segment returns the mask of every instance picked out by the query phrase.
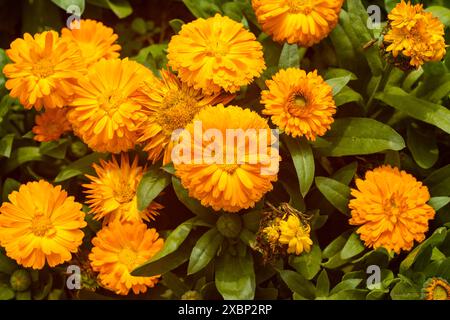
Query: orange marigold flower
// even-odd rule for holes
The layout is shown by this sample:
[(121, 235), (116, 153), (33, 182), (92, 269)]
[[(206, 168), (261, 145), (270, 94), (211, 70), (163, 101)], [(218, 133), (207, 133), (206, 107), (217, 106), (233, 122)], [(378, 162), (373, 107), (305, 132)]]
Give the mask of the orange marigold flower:
[(136, 132), (139, 125), (145, 118), (141, 105), (132, 99), (133, 94), (141, 85), (148, 71), (145, 67), (133, 61), (116, 59), (108, 60), (103, 59), (90, 67), (87, 75), (79, 79), (75, 97), (68, 112), (68, 118), (72, 125), (74, 131), (93, 151), (117, 153), (132, 149), (135, 145), (137, 138)]
[(70, 260), (81, 244), (84, 235), (81, 229), (87, 225), (84, 219), (85, 214), (81, 211), (82, 205), (74, 201), (74, 197), (68, 197), (66, 192), (61, 190), (61, 186), (54, 186), (43, 180), (22, 184), (18, 191), (13, 191), (9, 196), (9, 202), (3, 202), (0, 211), (0, 243), (6, 250), (7, 255), (25, 267), (30, 267), (34, 269), (42, 269), (47, 261), (50, 268)]
[(66, 119), (67, 109), (48, 109), (43, 112), (35, 117), (35, 121), (36, 125), (32, 129), (32, 131), (35, 135), (34, 140), (42, 142), (54, 141), (59, 139), (64, 133), (71, 131), (71, 127), (70, 122)]
[[(279, 158), (278, 152), (271, 147), (273, 139), (267, 122), (255, 112), (235, 106), (224, 107), (220, 103), (217, 107), (209, 106), (200, 111), (191, 123), (186, 126), (185, 133), (189, 133), (187, 138), (181, 134), (181, 142), (175, 147), (183, 153), (179, 160), (173, 159), (176, 174), (181, 180), (182, 185), (189, 191), (189, 195), (201, 201), (204, 206), (211, 206), (215, 210), (222, 210), (234, 212), (251, 207), (262, 198), (264, 194), (272, 189), (272, 184), (277, 178)], [(198, 139), (199, 134), (203, 135), (206, 131), (205, 136), (215, 132), (217, 136), (211, 136), (207, 139)], [(196, 159), (198, 153), (202, 153), (202, 159)], [(260, 149), (263, 144), (267, 147), (265, 151)], [(227, 131), (235, 128), (235, 133)], [(188, 154), (188, 158), (185, 162), (184, 157)], [(230, 139), (231, 134), (237, 137)], [(253, 150), (252, 146), (260, 146)], [(201, 123), (201, 128), (197, 125)]]
[(67, 28), (63, 28), (61, 32), (63, 39), (68, 39), (77, 45), (80, 49), (83, 61), (89, 66), (103, 58), (108, 59), (118, 58), (121, 47), (115, 43), (118, 37), (114, 32), (113, 29), (106, 26), (102, 23), (94, 20), (86, 19), (88, 20), (80, 20), (78, 29), (74, 28), (71, 30)]
[(244, 28), (242, 24), (234, 21), (227, 17), (216, 14), (215, 16), (207, 19), (200, 18), (190, 23), (183, 25), (179, 34), (172, 37), (168, 46), (168, 54), (169, 64), (179, 75), (182, 81), (197, 89), (202, 89), (205, 93), (218, 92), (222, 89), (232, 93), (238, 91), (240, 87), (251, 83), (255, 77), (259, 76), (265, 68), (262, 47), (253, 34)]
[(145, 79), (144, 84), (134, 99), (145, 107), (144, 111), (148, 117), (146, 121), (140, 126), (138, 142), (144, 144), (144, 149), (148, 154), (148, 159), (155, 163), (163, 156), (163, 164), (168, 164), (171, 160), (171, 154), (173, 147), (172, 135), (175, 130), (184, 128), (194, 117), (203, 108), (208, 105), (214, 105), (220, 103), (226, 103), (235, 97), (232, 95), (222, 95), (219, 93), (209, 95), (203, 94), (201, 90), (197, 90), (180, 81), (174, 74), (166, 70), (161, 70), (162, 79), (156, 78), (153, 74)]
[(155, 229), (148, 229), (144, 223), (137, 221), (123, 223), (115, 221), (100, 230), (92, 241), (94, 246), (89, 256), (92, 268), (99, 273), (98, 278), (102, 286), (120, 295), (127, 295), (130, 289), (136, 294), (147, 292), (147, 287), (154, 287), (158, 281), (159, 276), (146, 277), (132, 276), (131, 273), (134, 269), (150, 259), (162, 249), (164, 242)]
[(70, 100), (74, 92), (73, 87), (74, 82), (85, 71), (83, 62), (81, 58), (79, 49), (66, 40), (60, 38), (56, 32), (52, 31), (46, 31), (46, 32), (35, 34), (33, 38), (29, 33), (24, 33), (24, 39), (20, 38), (13, 41), (10, 49), (6, 50), (6, 53), (12, 62), (3, 68), (3, 73), (10, 80), (6, 81), (5, 87), (10, 90), (11, 97), (19, 98), (20, 103), (28, 110), (34, 106), (38, 111), (44, 106), (48, 108), (64, 107)]
[(146, 221), (153, 220), (158, 213), (157, 210), (162, 209), (163, 206), (153, 201), (145, 210), (138, 210), (137, 193), (137, 188), (145, 172), (145, 168), (138, 166), (138, 157), (135, 158), (131, 165), (127, 154), (122, 153), (121, 160), (119, 165), (114, 155), (111, 161), (100, 160), (100, 165), (92, 164), (97, 176), (86, 175), (92, 182), (83, 185), (87, 194), (87, 202), (92, 210), (95, 219), (98, 220), (104, 218), (103, 222), (106, 223), (116, 220), (122, 221), (129, 221), (133, 220), (140, 221), (144, 220)]
[(352, 217), (349, 222), (353, 225), (360, 225), (357, 231), (367, 247), (374, 248), (383, 247), (390, 251), (398, 253), (402, 250), (409, 250), (413, 247), (414, 241), (420, 242), (425, 239), (425, 234), (428, 230), (428, 221), (434, 218), (435, 212), (433, 208), (426, 203), (430, 198), (428, 189), (415, 179), (412, 175), (391, 166), (382, 166), (367, 172), (364, 180), (356, 179), (357, 189), (352, 189), (351, 193), (355, 198), (350, 201), (349, 205)]
[(302, 70), (295, 68), (289, 68), (285, 70), (281, 70), (273, 76), (272, 80), (267, 80), (266, 83), (268, 89), (261, 92), (261, 102), (265, 107), (263, 114), (270, 115), (273, 123), (293, 137), (302, 136), (314, 141), (316, 137), (324, 135), (334, 121), (333, 116), (337, 110), (333, 99), (332, 88), (315, 71), (308, 73)]
[(305, 47), (309, 47), (319, 42), (326, 37), (338, 23), (339, 14), (344, 0), (310, 0), (306, 1), (302, 0), (252, 0), (252, 4), (257, 18), (264, 32), (272, 36), (275, 41), (283, 42), (286, 41), (291, 44), (296, 43)]
[(408, 65), (404, 68), (412, 66), (416, 68), (420, 67), (423, 63), (430, 61), (441, 61), (446, 52), (446, 48), (444, 36), (444, 26), (440, 20), (432, 15), (432, 13), (424, 11), (423, 4), (411, 5), (410, 2), (406, 3), (402, 0), (391, 12), (388, 16), (389, 21), (387, 33), (384, 36), (384, 44), (386, 52), (391, 53), (395, 63), (400, 67), (404, 66), (405, 59)]
[(424, 283), (422, 291), (422, 295), (425, 300), (450, 300), (450, 285), (445, 279), (434, 277), (429, 279)]

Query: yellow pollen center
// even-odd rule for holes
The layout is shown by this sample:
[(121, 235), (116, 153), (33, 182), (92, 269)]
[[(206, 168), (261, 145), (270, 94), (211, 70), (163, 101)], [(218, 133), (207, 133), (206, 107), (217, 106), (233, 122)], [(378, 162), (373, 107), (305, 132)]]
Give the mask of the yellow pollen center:
[(442, 286), (438, 285), (434, 288), (433, 293), (433, 300), (446, 300), (449, 298), (447, 290)]
[(127, 267), (129, 271), (131, 271), (136, 267), (139, 265), (139, 257), (138, 253), (133, 250), (129, 248), (124, 248), (119, 252), (118, 256), (118, 260), (119, 262)]
[(53, 65), (48, 59), (42, 59), (32, 66), (32, 73), (40, 78), (44, 78), (48, 77), (53, 74), (54, 74), (54, 70)]
[(311, 13), (313, 9), (313, 4), (312, 6), (311, 0), (287, 0), (286, 3), (289, 8), (289, 13), (297, 14), (300, 13), (307, 15)]
[(114, 197), (118, 202), (122, 204), (131, 202), (134, 198), (135, 194), (135, 190), (127, 183), (122, 181), (116, 190), (114, 190)]
[(399, 194), (393, 193), (390, 198), (385, 200), (383, 204), (383, 207), (386, 214), (391, 223), (395, 224), (398, 220), (399, 216), (404, 212), (406, 208), (406, 204), (403, 198), (398, 195)]
[(215, 57), (219, 58), (224, 56), (228, 54), (228, 47), (226, 43), (223, 43), (217, 40), (215, 41), (210, 41), (206, 44), (205, 49), (206, 55), (211, 57)]
[(31, 229), (34, 235), (38, 236), (39, 237), (43, 237), (47, 235), (49, 235), (53, 228), (52, 222), (51, 221), (48, 217), (41, 213), (37, 213), (31, 222)]
[(125, 100), (125, 98), (121, 93), (117, 92), (109, 92), (101, 96), (100, 95), (99, 102), (100, 108), (104, 110), (106, 114), (110, 114), (110, 112), (115, 112)]
[(298, 117), (304, 116), (308, 115), (308, 102), (306, 98), (300, 93), (296, 93), (291, 97), (289, 102), (288, 105), (288, 112), (292, 115)]
[(202, 108), (198, 103), (196, 99), (187, 92), (180, 90), (170, 90), (165, 96), (162, 103), (162, 108), (158, 112), (156, 122), (162, 127), (165, 134), (170, 136), (174, 130), (184, 128)]
[(219, 168), (224, 171), (230, 174), (233, 174), (238, 167), (239, 169), (239, 165), (235, 164), (222, 164), (224, 165), (219, 165)]

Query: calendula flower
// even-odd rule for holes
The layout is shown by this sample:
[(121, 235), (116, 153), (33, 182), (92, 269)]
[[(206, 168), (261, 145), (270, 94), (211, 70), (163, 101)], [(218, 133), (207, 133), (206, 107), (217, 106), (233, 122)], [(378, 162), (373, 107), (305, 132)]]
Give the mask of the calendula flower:
[(163, 208), (160, 204), (153, 202), (145, 210), (139, 210), (137, 202), (137, 188), (145, 172), (145, 168), (138, 166), (138, 157), (135, 158), (131, 165), (127, 154), (122, 153), (119, 165), (114, 155), (111, 161), (100, 160), (100, 165), (92, 164), (97, 176), (86, 175), (91, 182), (83, 185), (87, 194), (87, 201), (96, 220), (104, 219), (104, 224), (115, 220), (124, 221), (144, 221), (154, 220), (158, 210)]
[(269, 204), (270, 209), (264, 213), (260, 223), (260, 228), (257, 237), (257, 247), (263, 255), (265, 261), (271, 260), (273, 256), (289, 254), (301, 255), (304, 252), (309, 252), (313, 243), (310, 237), (311, 228), (308, 222), (309, 217), (295, 209), (286, 203), (283, 203), (277, 208)]
[(42, 269), (47, 261), (50, 268), (70, 260), (81, 244), (84, 235), (80, 228), (85, 227), (84, 214), (81, 210), (82, 205), (74, 201), (74, 197), (68, 197), (66, 192), (62, 190), (60, 186), (54, 186), (43, 180), (22, 184), (18, 191), (13, 191), (9, 196), (9, 202), (3, 202), (0, 211), (0, 243), (6, 250), (7, 255), (25, 267), (30, 267), (34, 269)]
[(27, 109), (34, 107), (39, 110), (44, 106), (48, 109), (50, 108), (63, 107), (69, 102), (74, 92), (73, 87), (74, 82), (85, 71), (83, 62), (81, 58), (79, 49), (75, 46), (71, 46), (71, 43), (59, 37), (57, 33), (53, 31), (46, 31), (46, 32), (35, 34), (34, 37), (27, 33), (24, 34), (24, 39), (20, 38), (13, 41), (10, 49), (6, 50), (6, 53), (12, 62), (8, 64), (3, 68), (3, 73), (10, 80), (6, 81), (5, 87), (10, 90), (10, 95), (19, 99), (20, 103)]
[(367, 247), (374, 248), (383, 247), (390, 251), (398, 253), (402, 250), (409, 250), (413, 247), (414, 241), (420, 242), (425, 239), (425, 234), (428, 230), (428, 221), (434, 218), (435, 212), (433, 208), (426, 203), (430, 198), (428, 189), (415, 179), (412, 175), (391, 166), (382, 166), (366, 172), (365, 179), (356, 179), (356, 189), (352, 189), (351, 193), (355, 198), (350, 201), (349, 205), (352, 217), (349, 222), (353, 225), (360, 225), (357, 231)]
[(114, 32), (113, 29), (106, 26), (102, 23), (97, 21), (88, 19), (83, 20), (73, 20), (77, 24), (77, 28), (67, 29), (69, 28), (63, 28), (61, 32), (63, 39), (67, 39), (79, 47), (84, 62), (89, 66), (103, 58), (110, 59), (118, 58), (121, 47), (115, 43), (118, 37)]
[(34, 140), (42, 142), (54, 141), (59, 139), (64, 133), (71, 131), (71, 126), (66, 116), (67, 109), (48, 109), (43, 112), (35, 117), (35, 121), (36, 125), (32, 129), (32, 131), (35, 135)]
[(295, 68), (289, 68), (285, 70), (281, 70), (273, 76), (272, 80), (267, 80), (266, 83), (268, 90), (263, 90), (261, 94), (261, 102), (265, 107), (263, 114), (270, 115), (272, 122), (286, 133), (294, 137), (303, 136), (310, 140), (315, 140), (317, 136), (322, 136), (329, 130), (334, 120), (332, 116), (336, 113), (336, 108), (332, 93), (332, 89), (316, 71), (306, 73), (305, 71)]
[(305, 47), (309, 47), (319, 42), (326, 37), (338, 23), (339, 14), (344, 0), (252, 0), (252, 4), (257, 18), (264, 32), (272, 36), (275, 41), (283, 42), (286, 41), (291, 44), (296, 43)]
[[(181, 142), (176, 147), (182, 150), (183, 154), (179, 160), (172, 158), (177, 175), (181, 180), (182, 185), (189, 191), (189, 195), (201, 201), (204, 206), (210, 206), (215, 210), (234, 212), (254, 206), (255, 202), (259, 201), (266, 192), (272, 190), (272, 182), (277, 180), (279, 157), (275, 149), (271, 148), (272, 138), (271, 133), (266, 121), (255, 112), (235, 106), (224, 107), (220, 104), (215, 107), (209, 106), (200, 111), (191, 123), (186, 126), (185, 133), (188, 133), (188, 138), (181, 136)], [(207, 139), (202, 139), (203, 133), (207, 135), (213, 134)], [(197, 159), (196, 153), (202, 153), (202, 159)], [(235, 138), (227, 138), (227, 133)], [(250, 146), (260, 146), (254, 149)], [(188, 161), (183, 160), (187, 155)]]
[(389, 21), (386, 34), (384, 36), (384, 43), (385, 51), (391, 54), (394, 62), (398, 66), (404, 69), (412, 67), (418, 68), (424, 63), (430, 61), (440, 61), (445, 56), (446, 50), (444, 35), (444, 26), (440, 20), (432, 15), (432, 13), (424, 11), (423, 4), (411, 5), (410, 2), (406, 3), (402, 0), (391, 12), (388, 16)]
[(95, 151), (117, 153), (131, 149), (135, 146), (137, 138), (136, 132), (139, 125), (145, 118), (141, 105), (131, 98), (134, 93), (141, 85), (148, 71), (141, 65), (127, 59), (114, 59), (110, 60), (102, 60), (90, 67), (87, 75), (79, 79), (75, 97), (71, 103), (68, 118), (72, 125), (75, 133), (91, 148)]
[(173, 146), (172, 135), (175, 130), (184, 128), (194, 117), (203, 108), (208, 105), (214, 105), (218, 103), (225, 103), (231, 100), (235, 96), (231, 95), (226, 96), (219, 93), (209, 95), (203, 94), (201, 90), (197, 90), (183, 83), (172, 73), (166, 70), (161, 70), (162, 80), (151, 75), (146, 78), (142, 87), (134, 99), (145, 107), (144, 110), (147, 116), (147, 120), (140, 126), (138, 142), (144, 144), (144, 149), (148, 154), (148, 159), (154, 163), (163, 157), (163, 164), (168, 164), (171, 160), (171, 153)]
[(98, 278), (101, 285), (117, 294), (123, 295), (127, 295), (130, 289), (136, 294), (145, 293), (148, 287), (154, 287), (158, 281), (159, 276), (146, 277), (132, 276), (131, 273), (134, 269), (147, 261), (162, 249), (164, 242), (155, 229), (148, 229), (144, 223), (137, 221), (123, 223), (115, 221), (100, 230), (92, 241), (94, 246), (89, 256), (92, 268), (99, 273)]
[(168, 54), (169, 64), (178, 74), (182, 81), (197, 89), (202, 89), (205, 93), (218, 92), (222, 89), (232, 93), (238, 91), (240, 87), (251, 83), (255, 77), (259, 76), (265, 68), (262, 46), (251, 32), (245, 29), (243, 25), (227, 17), (216, 14), (215, 16), (207, 19), (200, 18), (190, 23), (183, 25), (179, 34), (172, 37), (168, 46)]
[(450, 284), (445, 280), (441, 278), (434, 277), (427, 280), (423, 286), (422, 292), (424, 300), (450, 300)]

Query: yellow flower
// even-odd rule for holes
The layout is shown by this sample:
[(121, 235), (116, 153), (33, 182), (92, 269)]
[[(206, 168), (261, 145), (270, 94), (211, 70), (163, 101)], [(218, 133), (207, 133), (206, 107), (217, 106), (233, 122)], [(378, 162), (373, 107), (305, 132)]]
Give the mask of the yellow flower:
[(396, 65), (402, 67), (406, 59), (407, 66), (419, 67), (424, 63), (430, 61), (440, 61), (445, 56), (446, 50), (444, 35), (444, 26), (438, 18), (433, 17), (432, 13), (423, 11), (423, 4), (411, 5), (410, 2), (406, 3), (402, 0), (391, 12), (388, 16), (389, 21), (387, 33), (384, 36), (384, 44), (386, 52), (391, 53)]
[(339, 14), (344, 0), (252, 0), (252, 4), (257, 18), (264, 32), (272, 36), (275, 41), (283, 42), (286, 41), (291, 44), (296, 43), (305, 47), (309, 47), (319, 42), (327, 36), (338, 23)]
[(30, 267), (34, 269), (42, 269), (47, 261), (50, 268), (70, 260), (81, 244), (84, 235), (81, 229), (86, 226), (81, 204), (74, 201), (74, 197), (68, 197), (66, 192), (62, 190), (60, 186), (54, 186), (43, 180), (22, 184), (18, 191), (13, 191), (9, 196), (9, 202), (3, 202), (0, 211), (0, 243), (6, 250), (7, 255), (25, 267)]
[(115, 43), (118, 37), (114, 32), (112, 28), (106, 27), (103, 23), (88, 19), (86, 20), (80, 20), (79, 29), (73, 29), (63, 28), (61, 32), (62, 38), (71, 41), (79, 47), (84, 62), (89, 66), (103, 58), (108, 59), (118, 58), (121, 47)]
[(3, 72), (9, 80), (6, 82), (5, 87), (10, 90), (11, 97), (19, 98), (20, 103), (27, 109), (34, 107), (39, 111), (44, 105), (46, 109), (50, 108), (63, 107), (69, 102), (73, 93), (73, 85), (75, 80), (85, 71), (83, 62), (81, 58), (79, 49), (75, 46), (71, 46), (70, 42), (60, 38), (56, 32), (51, 31), (35, 34), (34, 39), (30, 34), (25, 33), (23, 38), (16, 39), (11, 44), (11, 48), (5, 52), (12, 62), (3, 68)]
[(352, 217), (349, 222), (353, 225), (361, 225), (357, 231), (367, 247), (374, 248), (383, 247), (390, 251), (398, 253), (402, 250), (409, 250), (413, 247), (414, 241), (420, 242), (425, 239), (425, 234), (428, 230), (428, 220), (433, 219), (435, 214), (434, 209), (425, 203), (431, 198), (427, 188), (406, 172), (389, 166), (382, 166), (367, 172), (364, 180), (356, 179), (357, 189), (352, 189), (351, 193), (355, 198), (350, 201), (349, 205)]
[(147, 292), (147, 287), (154, 287), (158, 281), (159, 276), (146, 277), (132, 276), (131, 273), (134, 269), (147, 261), (162, 249), (164, 242), (155, 229), (148, 229), (144, 223), (136, 221), (123, 223), (115, 221), (100, 230), (92, 241), (94, 246), (89, 256), (92, 268), (99, 273), (98, 278), (100, 282), (104, 287), (121, 295), (127, 295), (130, 289), (136, 294)]
[(267, 237), (267, 240), (271, 243), (276, 243), (278, 240), (280, 236), (279, 229), (278, 227), (274, 225), (269, 225), (271, 226), (266, 227), (263, 229), (263, 233), (265, 233)]
[(445, 280), (441, 278), (433, 277), (435, 278), (431, 278), (426, 281), (423, 287), (423, 293), (424, 299), (429, 300), (450, 300), (450, 284)]
[(252, 82), (254, 77), (258, 77), (265, 68), (262, 47), (253, 34), (245, 29), (242, 24), (234, 21), (227, 17), (217, 14), (207, 20), (200, 18), (183, 26), (179, 34), (172, 37), (168, 46), (168, 54), (169, 64), (179, 75), (182, 81), (197, 89), (202, 89), (205, 93), (218, 92), (222, 89), (229, 92), (236, 92), (243, 86)]
[(305, 71), (294, 68), (289, 68), (285, 70), (281, 70), (273, 76), (272, 80), (267, 80), (266, 83), (268, 89), (261, 92), (261, 102), (265, 107), (263, 114), (270, 115), (273, 123), (293, 137), (302, 136), (314, 141), (316, 137), (324, 135), (334, 121), (333, 116), (336, 112), (336, 108), (332, 93), (332, 88), (314, 71), (307, 74)]
[[(189, 133), (190, 137), (182, 140), (178, 146), (183, 150), (189, 150), (191, 161), (177, 163), (173, 158), (177, 176), (181, 178), (182, 185), (189, 191), (189, 195), (201, 201), (204, 206), (212, 206), (214, 210), (223, 209), (227, 211), (234, 212), (251, 207), (262, 198), (264, 194), (272, 189), (272, 182), (277, 180), (279, 156), (271, 147), (273, 141), (267, 122), (255, 112), (235, 106), (224, 107), (221, 103), (217, 107), (209, 106), (198, 113), (193, 122), (187, 125), (185, 131)], [(196, 132), (202, 134), (206, 132), (218, 134), (215, 140), (213, 136), (208, 139), (198, 139)], [(227, 129), (235, 129), (237, 140), (233, 138), (227, 139)], [(244, 133), (254, 131), (247, 138), (239, 134), (239, 129)], [(202, 159), (196, 160), (196, 153), (201, 153)], [(251, 145), (261, 146), (256, 150), (252, 150)], [(194, 129), (197, 123), (201, 124), (201, 128)], [(267, 146), (266, 151), (260, 149), (262, 145)], [(263, 131), (267, 138), (261, 135)]]
[(168, 164), (171, 160), (171, 152), (173, 147), (172, 134), (176, 129), (183, 129), (194, 117), (198, 112), (206, 106), (229, 102), (235, 96), (231, 95), (226, 96), (219, 93), (209, 95), (203, 94), (201, 90), (194, 89), (181, 82), (174, 74), (166, 70), (161, 70), (162, 80), (155, 77), (152, 74), (146, 78), (142, 87), (136, 95), (135, 100), (146, 108), (143, 109), (148, 117), (146, 121), (140, 126), (138, 142), (144, 144), (144, 149), (148, 154), (148, 159), (155, 163), (163, 156), (163, 164)]
[(42, 142), (54, 141), (59, 139), (64, 133), (71, 131), (71, 126), (66, 117), (67, 112), (66, 109), (48, 109), (43, 112), (35, 117), (35, 121), (36, 125), (31, 129), (35, 135), (34, 140)]
[(137, 188), (145, 172), (145, 168), (138, 166), (138, 158), (136, 157), (131, 165), (127, 154), (121, 154), (120, 166), (114, 156), (111, 161), (100, 160), (100, 165), (92, 164), (97, 176), (86, 175), (92, 182), (83, 185), (87, 194), (87, 202), (92, 210), (95, 219), (98, 220), (104, 218), (104, 224), (115, 220), (124, 221), (132, 221), (153, 220), (162, 206), (156, 202), (152, 202), (149, 207), (142, 211), (137, 208)]
[(72, 125), (75, 133), (91, 148), (95, 151), (117, 153), (131, 149), (135, 146), (137, 138), (136, 132), (139, 125), (145, 118), (141, 106), (131, 98), (134, 93), (141, 85), (148, 71), (138, 63), (127, 60), (114, 59), (110, 60), (102, 60), (90, 67), (87, 75), (79, 80), (75, 98), (71, 103), (68, 118)]
[(298, 216), (291, 214), (287, 217), (287, 220), (281, 220), (279, 223), (280, 238), (277, 240), (282, 244), (288, 245), (287, 253), (299, 255), (303, 252), (309, 252), (311, 248), (313, 242), (310, 238), (310, 225), (303, 225)]

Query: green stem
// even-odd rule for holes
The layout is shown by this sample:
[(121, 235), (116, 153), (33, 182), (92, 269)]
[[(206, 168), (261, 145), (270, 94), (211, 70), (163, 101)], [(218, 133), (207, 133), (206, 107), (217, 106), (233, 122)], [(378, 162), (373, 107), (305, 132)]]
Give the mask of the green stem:
[(392, 64), (388, 63), (387, 63), (384, 69), (381, 77), (378, 81), (366, 105), (366, 110), (368, 114), (371, 110), (372, 106), (376, 93), (383, 91), (387, 83), (392, 70), (393, 70), (394, 66)]

